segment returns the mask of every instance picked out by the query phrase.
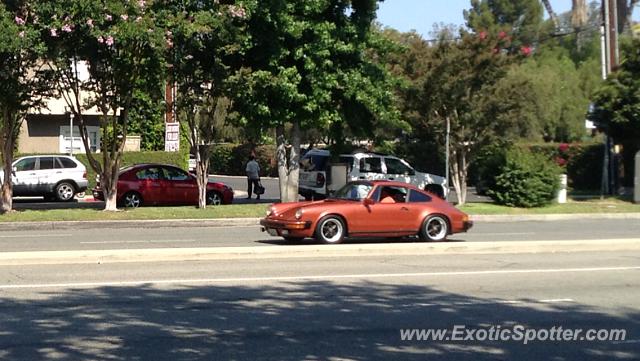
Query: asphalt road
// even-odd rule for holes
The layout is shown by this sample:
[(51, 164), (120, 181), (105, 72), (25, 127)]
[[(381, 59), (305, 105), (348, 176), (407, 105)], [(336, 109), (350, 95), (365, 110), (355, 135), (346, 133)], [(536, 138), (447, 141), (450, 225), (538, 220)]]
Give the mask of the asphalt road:
[[(640, 252), (600, 252), (544, 254), (406, 256), (245, 260), (199, 262), (8, 266), (0, 266), (0, 359), (15, 360), (309, 360), (640, 360)], [(620, 329), (626, 332), (625, 341), (532, 341), (526, 345), (517, 341), (464, 340), (460, 341), (401, 341), (401, 329), (445, 329), (448, 336), (455, 327), (476, 330), (496, 328), (509, 329), (520, 327), (535, 331), (561, 327), (565, 329)]]
[[(49, 251), (103, 249), (128, 249), (178, 247), (197, 247), (264, 246), (284, 244), (282, 238), (270, 236), (260, 231), (260, 226), (224, 227), (160, 228), (87, 229), (69, 230), (15, 231), (4, 231), (0, 233), (0, 252), (19, 251)], [(636, 220), (591, 220), (577, 220), (483, 223), (478, 221), (469, 232), (450, 236), (449, 242), (473, 242), (535, 240), (575, 240), (636, 238), (640, 233), (640, 223)], [(416, 238), (409, 238), (394, 241), (375, 239), (347, 241), (353, 243), (419, 242)], [(310, 238), (302, 243), (315, 243)]]

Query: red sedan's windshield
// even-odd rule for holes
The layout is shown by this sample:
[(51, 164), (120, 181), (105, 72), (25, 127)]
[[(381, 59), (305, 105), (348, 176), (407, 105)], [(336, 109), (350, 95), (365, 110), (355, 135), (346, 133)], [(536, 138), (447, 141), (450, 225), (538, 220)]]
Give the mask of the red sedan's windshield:
[(340, 199), (353, 200), (358, 201), (364, 199), (369, 193), (373, 187), (371, 184), (365, 183), (352, 183), (346, 185), (340, 189), (336, 192), (334, 198)]

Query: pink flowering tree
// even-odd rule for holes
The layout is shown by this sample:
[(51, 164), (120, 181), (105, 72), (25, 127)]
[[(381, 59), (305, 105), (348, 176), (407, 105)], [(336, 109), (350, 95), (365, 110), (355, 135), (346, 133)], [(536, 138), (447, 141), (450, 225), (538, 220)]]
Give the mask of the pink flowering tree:
[(220, 4), (218, 0), (176, 0), (164, 2), (165, 15), (160, 17), (166, 20), (165, 33), (168, 40), (167, 51), (167, 62), (171, 64), (171, 74), (177, 89), (176, 96), (177, 118), (189, 131), (189, 143), (195, 154), (196, 160), (196, 175), (199, 192), (198, 208), (219, 204), (222, 195), (212, 192), (207, 193), (209, 163), (217, 124), (222, 124), (226, 118), (231, 105), (229, 83), (228, 79), (239, 71), (243, 49), (242, 44), (246, 37), (245, 26), (246, 10), (239, 4)]
[[(157, 20), (152, 1), (86, 0), (55, 0), (42, 3), (39, 14), (42, 23), (42, 35), (49, 48), (47, 63), (57, 82), (57, 90), (78, 121), (82, 139), (90, 165), (100, 177), (100, 184), (106, 200), (105, 210), (116, 211), (117, 183), (134, 94), (148, 86), (157, 86), (162, 83), (165, 70), (163, 53), (167, 42), (164, 31), (157, 26)], [(96, 108), (100, 116), (101, 145), (99, 156), (91, 150), (87, 128), (87, 109)], [(88, 76), (79, 71), (80, 64), (87, 64)]]
[(22, 122), (29, 109), (40, 107), (43, 97), (47, 95), (50, 87), (48, 78), (42, 73), (38, 59), (42, 56), (44, 48), (39, 39), (35, 24), (37, 20), (33, 13), (32, 8), (38, 2), (20, 1), (0, 3), (0, 70), (0, 153), (2, 157), (0, 180), (0, 213), (11, 211), (13, 190), (11, 179), (12, 175), (12, 166), (15, 148)]

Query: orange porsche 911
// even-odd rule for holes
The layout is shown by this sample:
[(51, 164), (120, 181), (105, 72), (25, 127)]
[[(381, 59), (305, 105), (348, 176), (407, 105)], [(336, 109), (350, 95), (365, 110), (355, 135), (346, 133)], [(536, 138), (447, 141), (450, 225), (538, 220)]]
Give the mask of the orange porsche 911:
[(385, 181), (358, 181), (349, 183), (335, 193), (333, 197), (321, 201), (281, 203), (272, 205), (267, 212), (267, 217), (260, 221), (263, 230), (274, 236), (282, 236), (286, 241), (295, 242), (311, 236), (324, 243), (334, 244), (342, 242), (344, 238), (367, 237), (400, 237), (417, 235), (426, 241), (444, 241), (448, 235), (469, 230), (473, 224), (468, 215), (436, 196), (405, 183)]

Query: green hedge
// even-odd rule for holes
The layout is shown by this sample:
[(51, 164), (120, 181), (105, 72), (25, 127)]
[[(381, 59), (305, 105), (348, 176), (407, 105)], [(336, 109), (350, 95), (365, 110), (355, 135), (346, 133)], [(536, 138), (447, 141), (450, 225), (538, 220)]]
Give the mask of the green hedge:
[(210, 171), (216, 174), (244, 176), (246, 164), (253, 148), (256, 155), (256, 159), (261, 167), (261, 176), (277, 176), (277, 168), (275, 158), (276, 147), (273, 145), (267, 145), (253, 146), (248, 144), (244, 145), (234, 144), (219, 144), (214, 146), (210, 160)]
[(528, 150), (515, 148), (507, 151), (504, 164), (495, 179), (495, 184), (486, 192), (499, 204), (515, 207), (523, 207), (527, 208), (544, 206), (550, 204), (554, 199), (559, 188), (559, 176), (561, 172), (560, 167), (555, 164), (544, 155), (539, 153), (535, 153)]

